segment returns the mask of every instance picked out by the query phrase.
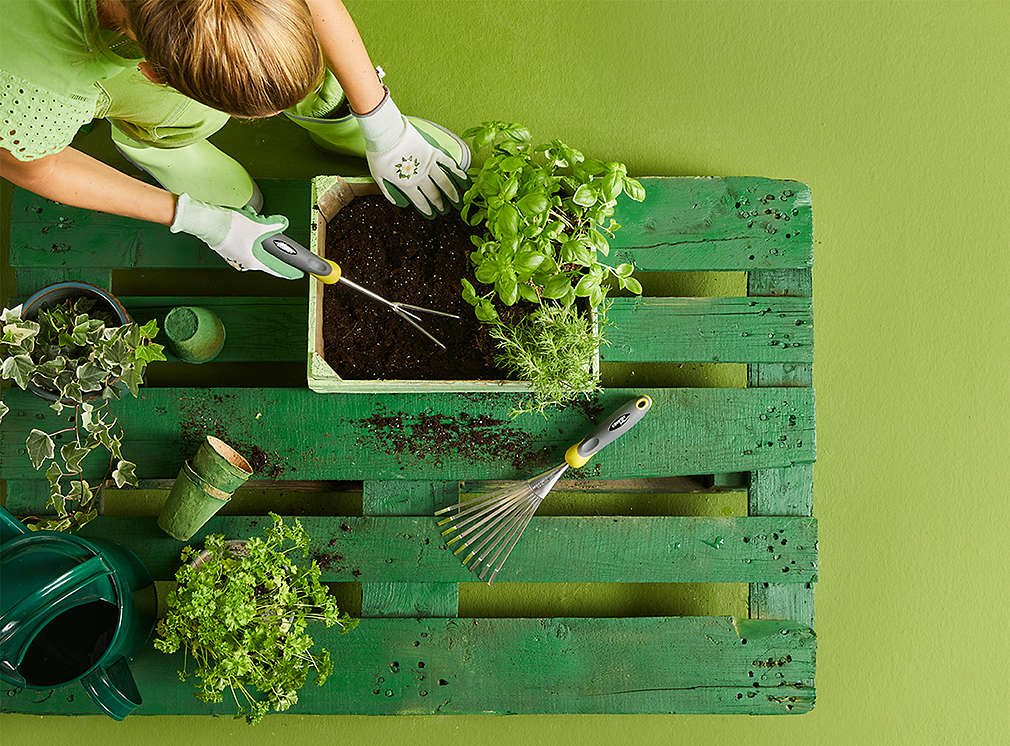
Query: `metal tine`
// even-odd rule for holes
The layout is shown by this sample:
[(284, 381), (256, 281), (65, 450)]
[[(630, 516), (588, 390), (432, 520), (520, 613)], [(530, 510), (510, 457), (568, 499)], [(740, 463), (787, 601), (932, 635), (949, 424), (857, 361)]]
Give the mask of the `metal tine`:
[[(509, 532), (526, 514), (530, 506), (529, 495), (511, 512), (507, 519), (498, 522), (494, 531), (477, 546), (463, 562), (465, 566), (476, 555), (475, 563), (479, 564)], [(475, 539), (470, 543), (477, 543)]]
[[(467, 502), (451, 506), (451, 508), (465, 508), (454, 515), (447, 516), (442, 522), (458, 522), (465, 524), (469, 519), (460, 522), (460, 519), (473, 513), (487, 510), (504, 500), (508, 500), (520, 493), (516, 491), (520, 484), (516, 484), (481, 496)], [(443, 513), (450, 508), (443, 509)]]
[(445, 345), (421, 326), (418, 322), (413, 319), (409, 313), (395, 306), (393, 308), (394, 312), (440, 347), (443, 349), (447, 349)]
[(532, 504), (523, 521), (516, 525), (516, 526), (491, 560), (486, 563), (484, 569), (478, 577), (484, 581), (488, 571), (497, 561), (504, 549), (505, 553), (488, 582), (489, 585), (493, 582), (494, 578), (506, 560), (535, 513), (540, 504), (539, 500)]
[(522, 501), (521, 496), (516, 495), (502, 500), (497, 504), (473, 515), (443, 531), (441, 535), (446, 536), (454, 532), (458, 532), (452, 539), (447, 541), (448, 546), (456, 541), (463, 539), (488, 522), (494, 522), (502, 519), (504, 515), (510, 513), (514, 507)]
[[(483, 495), (478, 499), (452, 506), (452, 508), (467, 506), (455, 514), (438, 522), (438, 526), (455, 521), (476, 511), (484, 510), (501, 500), (507, 498), (515, 488), (510, 487), (505, 489)], [(448, 508), (438, 512), (443, 513), (450, 508)]]
[(450, 517), (445, 520), (451, 524), (449, 528), (442, 532), (443, 536), (447, 535), (453, 531), (459, 531), (475, 521), (494, 514), (502, 509), (514, 503), (522, 495), (518, 494), (510, 494), (506, 495), (500, 495), (497, 499), (488, 501), (484, 505), (475, 507), (472, 511), (474, 515), (469, 515), (464, 518), (460, 515)]
[(495, 544), (499, 539), (504, 527), (512, 525), (525, 512), (525, 503), (520, 503), (512, 507), (508, 514), (502, 516), (496, 521), (489, 524), (478, 533), (463, 543), (456, 555), (461, 554), (464, 549), (471, 548), (470, 553), (463, 562), (465, 566), (475, 554), (483, 549), (489, 542)]
[(434, 516), (442, 515), (453, 510), (460, 510), (476, 503), (498, 498), (503, 494), (511, 491), (515, 485), (510, 485), (491, 492), (481, 493), (476, 495), (465, 501), (457, 502), (435, 512)]
[(401, 308), (405, 308), (435, 315), (451, 318), (459, 319), (460, 317), (456, 314), (449, 313), (410, 304), (399, 302), (394, 302), (394, 304)]
[[(520, 495), (516, 495), (503, 502), (500, 507), (477, 515), (467, 520), (467, 522), (477, 521), (472, 526), (454, 536), (452, 540), (447, 542), (447, 547), (459, 539), (465, 539), (463, 546), (468, 546), (485, 534), (488, 528), (492, 528), (500, 522), (506, 520), (516, 510), (521, 509), (524, 498)], [(466, 538), (475, 532), (478, 532), (468, 539)]]

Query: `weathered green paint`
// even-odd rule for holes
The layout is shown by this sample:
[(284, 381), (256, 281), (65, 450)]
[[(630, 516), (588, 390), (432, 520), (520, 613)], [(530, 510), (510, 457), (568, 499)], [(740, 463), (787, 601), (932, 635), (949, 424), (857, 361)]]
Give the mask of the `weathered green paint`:
[[(812, 464), (799, 464), (788, 467), (752, 471), (749, 495), (749, 515), (771, 514), (776, 515), (810, 516), (813, 508)], [(800, 586), (766, 582), (752, 584), (750, 588), (750, 614), (752, 618), (793, 619), (812, 626), (814, 618), (814, 585), (808, 583)], [(810, 270), (791, 270), (767, 273), (753, 272), (748, 275), (748, 293), (755, 297), (784, 295), (795, 296), (811, 294)], [(753, 365), (748, 367), (748, 385), (752, 387), (810, 386), (812, 382), (812, 365), (804, 364), (791, 366), (775, 366)]]
[(771, 298), (758, 301), (753, 298), (706, 297), (698, 298), (615, 298), (606, 318), (614, 326), (606, 331), (607, 344), (600, 348), (602, 362), (702, 362), (779, 363), (811, 362), (813, 357), (812, 305), (809, 298)]
[[(304, 329), (306, 303), (304, 298), (238, 297), (218, 297), (196, 296), (174, 297), (153, 296), (149, 297), (124, 297), (120, 298), (136, 321), (143, 323), (154, 317), (162, 328), (166, 314), (176, 306), (201, 306), (214, 312), (221, 320), (226, 330), (226, 343), (214, 362), (296, 362), (305, 360)], [(170, 362), (178, 360), (167, 348), (166, 355)], [(165, 342), (163, 333), (157, 341)]]
[[(807, 517), (557, 516), (535, 516), (498, 577), (500, 582), (779, 582), (799, 584), (816, 581), (816, 519)], [(300, 518), (310, 536), (309, 558), (320, 563), (323, 580), (368, 583), (444, 583), (473, 582), (473, 577), (446, 546), (434, 516), (333, 516)], [(135, 550), (156, 579), (171, 579), (178, 564), (179, 543), (162, 534), (151, 518), (102, 516), (81, 530), (84, 536), (116, 540)], [(243, 538), (259, 533), (269, 520), (257, 516), (215, 516), (190, 541), (198, 545), (208, 533), (219, 533), (231, 538)]]
[[(808, 627), (792, 622), (741, 620), (723, 617), (646, 617), (615, 619), (367, 619), (345, 637), (333, 629), (315, 628), (312, 636), (333, 653), (335, 672), (323, 687), (305, 686), (290, 712), (315, 714), (620, 713), (709, 713), (796, 714), (809, 710), (814, 702), (815, 637)], [(174, 672), (182, 666), (182, 655), (164, 655), (148, 648), (130, 665), (145, 702), (133, 716), (173, 714), (232, 714), (234, 702), (207, 705), (193, 697), (192, 683), (180, 682)], [(45, 692), (11, 690), (0, 701), (1, 711), (40, 714), (97, 714), (96, 708), (78, 685)]]
[[(458, 584), (454, 582), (427, 582), (427, 577), (422, 577), (420, 582), (362, 582), (362, 617), (454, 617), (458, 615)], [(418, 515), (424, 516), (419, 523), (422, 531), (437, 507), (457, 499), (459, 487), (457, 482), (407, 481), (369, 481), (363, 483), (362, 513), (367, 516), (395, 516)], [(425, 536), (421, 541), (426, 546), (430, 546), (431, 537)], [(396, 535), (398, 540), (413, 534), (405, 533)]]
[(812, 263), (812, 219), (810, 190), (800, 182), (747, 177), (711, 178), (650, 177), (641, 179), (646, 191), (646, 201), (637, 204), (623, 195), (618, 202), (614, 217), (622, 227), (611, 242), (611, 261), (633, 262), (639, 272), (703, 270), (747, 270), (809, 267)]
[[(409, 395), (320, 396), (304, 389), (198, 389), (150, 388), (141, 390), (141, 398), (125, 397), (114, 407), (127, 434), (123, 445), (142, 478), (170, 478), (207, 433), (219, 436), (243, 454), (263, 450), (265, 463), (256, 478), (327, 480), (354, 479), (523, 479), (559, 461), (567, 447), (590, 430), (598, 417), (635, 395), (649, 393), (655, 403), (649, 415), (615, 448), (605, 450), (573, 477), (615, 479), (742, 471), (812, 462), (815, 456), (813, 391), (804, 389), (611, 389), (587, 402), (556, 411), (548, 419), (534, 414), (511, 420), (510, 411), (521, 399), (516, 395), (430, 393)], [(0, 449), (6, 476), (29, 479), (36, 476), (24, 454), (24, 432), (58, 421), (42, 400), (19, 390), (8, 390), (3, 397), (11, 410), (5, 419)], [(84, 468), (100, 472), (106, 466), (95, 457)]]
[[(222, 260), (200, 240), (184, 234), (172, 234), (162, 225), (62, 205), (19, 188), (14, 191), (12, 206), (10, 260), (13, 267), (62, 268), (187, 268), (223, 268)], [(290, 220), (289, 236), (305, 244), (309, 241), (308, 212), (310, 181), (296, 179), (274, 180), (257, 180), (264, 195), (265, 209), (270, 213), (285, 214)]]

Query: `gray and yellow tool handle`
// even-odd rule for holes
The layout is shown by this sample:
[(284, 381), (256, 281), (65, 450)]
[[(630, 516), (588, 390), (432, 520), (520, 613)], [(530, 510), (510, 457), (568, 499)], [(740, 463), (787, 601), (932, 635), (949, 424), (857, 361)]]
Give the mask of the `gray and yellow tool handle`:
[(652, 406), (652, 398), (646, 395), (641, 395), (627, 402), (599, 424), (591, 434), (568, 449), (565, 455), (565, 461), (573, 468), (579, 468), (589, 461), (591, 457), (623, 435), (641, 420)]
[(336, 263), (316, 255), (307, 249), (298, 242), (283, 234), (279, 234), (264, 239), (261, 243), (263, 249), (273, 256), (291, 266), (313, 275), (326, 284), (333, 284), (339, 281), (341, 274), (341, 269)]

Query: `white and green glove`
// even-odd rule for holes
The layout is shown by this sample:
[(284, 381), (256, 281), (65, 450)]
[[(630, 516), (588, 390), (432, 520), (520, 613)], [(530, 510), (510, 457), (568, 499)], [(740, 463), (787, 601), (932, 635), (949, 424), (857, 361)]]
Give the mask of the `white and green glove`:
[(379, 188), (389, 201), (403, 207), (411, 204), (426, 217), (433, 217), (436, 212), (445, 214), (451, 206), (459, 206), (468, 177), (451, 156), (424, 135), (402, 115), (390, 96), (386, 87), (383, 101), (368, 114), (360, 115), (354, 113), (366, 144), (366, 156), (370, 171)]
[(213, 205), (193, 199), (187, 194), (181, 194), (178, 198), (173, 222), (169, 229), (174, 233), (184, 232), (201, 239), (231, 266), (241, 271), (258, 270), (285, 279), (300, 279), (304, 273), (266, 252), (261, 245), (263, 239), (282, 233), (289, 227), (288, 218), (278, 215), (265, 217), (258, 215), (249, 208), (237, 209)]

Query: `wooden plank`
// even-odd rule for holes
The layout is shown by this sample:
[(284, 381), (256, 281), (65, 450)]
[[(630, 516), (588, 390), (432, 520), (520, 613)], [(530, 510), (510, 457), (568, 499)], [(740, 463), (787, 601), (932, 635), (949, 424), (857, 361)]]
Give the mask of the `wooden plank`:
[[(808, 517), (538, 516), (533, 519), (498, 577), (498, 582), (778, 582), (800, 584), (816, 581), (816, 521)], [(444, 544), (434, 516), (356, 516), (306, 517), (299, 518), (310, 536), (309, 557), (321, 566), (323, 580), (336, 582), (427, 583), (475, 582), (474, 578)], [(135, 550), (157, 580), (171, 579), (178, 564), (179, 543), (162, 533), (152, 518), (102, 516), (81, 530), (83, 536), (117, 541)], [(208, 533), (220, 533), (231, 539), (257, 534), (270, 521), (262, 516), (218, 516), (215, 516), (191, 541), (198, 544)]]
[[(813, 707), (814, 635), (810, 628), (791, 622), (736, 620), (726, 617), (648, 617), (616, 619), (366, 619), (348, 636), (331, 629), (313, 628), (313, 638), (332, 653), (336, 669), (323, 687), (304, 686), (290, 712), (294, 714), (323, 714), (618, 713), (710, 713), (799, 714)], [(207, 704), (194, 698), (192, 682), (180, 682), (175, 672), (182, 667), (182, 655), (165, 655), (147, 647), (130, 666), (145, 702), (133, 715), (233, 714), (234, 702)], [(37, 714), (97, 714), (97, 708), (77, 684), (49, 692), (9, 689), (0, 700), (1, 711)]]
[(809, 298), (771, 298), (758, 301), (752, 298), (710, 297), (688, 298), (640, 298), (616, 298), (606, 317), (614, 326), (607, 331), (608, 344), (601, 346), (600, 354), (602, 362), (707, 362), (780, 363), (811, 362), (813, 341), (812, 305)]
[[(12, 203), (10, 260), (13, 267), (66, 268), (130, 267), (135, 268), (223, 268), (222, 260), (200, 240), (184, 234), (172, 234), (162, 225), (62, 205), (16, 187)], [(309, 207), (310, 181), (306, 179), (270, 180), (256, 180), (264, 194), (264, 212), (285, 215), (290, 221), (289, 235), (307, 246), (309, 239)]]
[[(655, 403), (649, 415), (615, 447), (603, 451), (572, 478), (611, 479), (689, 475), (781, 467), (813, 461), (813, 393), (806, 389), (609, 389), (599, 396), (551, 413), (548, 419), (532, 413), (513, 420), (509, 414), (523, 397), (503, 394), (323, 395), (300, 389), (239, 388), (145, 388), (138, 399), (126, 396), (114, 406), (126, 434), (123, 451), (138, 464), (137, 475), (146, 479), (172, 477), (206, 434), (215, 434), (257, 462), (259, 479), (361, 480), (366, 479), (522, 479), (559, 462), (567, 447), (590, 431), (598, 418), (639, 393), (650, 393)], [(19, 390), (7, 390), (3, 398), (10, 408), (0, 439), (5, 476), (35, 478), (24, 450), (24, 434), (34, 427), (58, 429), (59, 419), (40, 399)], [(83, 465), (87, 473), (105, 468), (96, 459)]]
[[(198, 296), (174, 297), (128, 297), (119, 298), (139, 324), (154, 318), (162, 329), (166, 314), (177, 306), (202, 306), (214, 312), (221, 319), (226, 331), (226, 343), (214, 362), (253, 362), (266, 361), (289, 362), (306, 361), (305, 346), (307, 307), (305, 298), (263, 297), (220, 297)], [(170, 363), (178, 359), (166, 347), (166, 355)], [(157, 341), (165, 343), (163, 332)]]
[[(757, 470), (751, 473), (749, 496), (749, 515), (771, 515), (810, 516), (813, 508), (812, 463)], [(750, 585), (750, 614), (752, 618), (768, 618), (791, 619), (813, 626), (814, 617), (814, 590), (812, 584), (792, 585), (769, 582), (761, 582)], [(748, 275), (748, 293), (754, 296), (809, 295), (811, 290), (810, 270), (792, 270), (766, 273), (756, 272)], [(809, 363), (791, 366), (779, 365), (772, 366), (754, 365), (748, 367), (748, 387), (810, 386), (812, 382), (812, 367)]]
[[(458, 482), (410, 481), (378, 481), (368, 480), (363, 483), (362, 514), (368, 516), (424, 516), (418, 523), (416, 532), (398, 534), (398, 539), (416, 535), (425, 546), (429, 546), (433, 537), (421, 535), (435, 520), (431, 516), (438, 507), (458, 498)], [(362, 617), (454, 617), (458, 615), (458, 583), (452, 582), (362, 582)]]
[(13, 514), (19, 516), (35, 516), (48, 515), (52, 513), (52, 509), (48, 506), (50, 490), (47, 479), (15, 479), (5, 478), (6, 486), (6, 500), (5, 507)]
[(641, 180), (646, 190), (646, 201), (637, 204), (623, 195), (618, 202), (614, 217), (622, 227), (611, 242), (612, 262), (633, 262), (639, 272), (707, 270), (748, 270), (810, 267), (812, 260), (812, 215), (810, 189), (800, 182), (749, 177), (701, 178), (650, 177)]
[(111, 270), (100, 268), (96, 269), (75, 267), (67, 268), (38, 268), (22, 267), (16, 271), (16, 284), (17, 302), (21, 302), (36, 291), (51, 284), (70, 280), (87, 282), (106, 289), (111, 289)]

